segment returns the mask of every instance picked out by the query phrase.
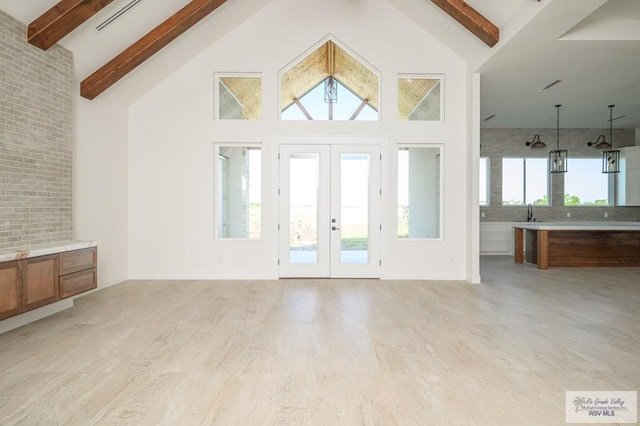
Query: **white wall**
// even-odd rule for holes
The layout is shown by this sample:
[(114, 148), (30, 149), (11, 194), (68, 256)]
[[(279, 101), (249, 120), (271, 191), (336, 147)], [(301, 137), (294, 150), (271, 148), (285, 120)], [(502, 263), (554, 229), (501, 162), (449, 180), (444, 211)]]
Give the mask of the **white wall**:
[[(464, 62), (383, 0), (329, 0), (321, 2), (290, 0), (274, 0), (132, 105), (129, 118), (129, 278), (277, 278), (277, 145), (273, 141), (280, 137), (337, 136), (383, 137), (389, 142), (382, 147), (383, 157), (383, 235), (382, 278), (469, 279), (467, 173), (468, 137), (467, 70)], [(278, 71), (329, 34), (377, 69), (381, 75), (380, 122), (282, 122), (278, 120)], [(263, 142), (263, 239), (255, 242), (215, 241), (213, 217), (214, 201), (213, 142)], [(395, 238), (396, 144), (421, 142), (444, 144), (443, 238), (433, 241), (399, 241)], [(260, 72), (263, 79), (263, 119), (258, 121), (213, 121), (213, 72)], [(397, 73), (423, 73), (444, 74), (445, 122), (400, 122), (397, 118)]]
[(98, 287), (101, 288), (127, 280), (128, 244), (128, 207), (127, 203), (128, 171), (127, 163), (128, 125), (128, 108), (103, 99), (99, 102), (83, 99), (76, 92), (75, 119), (74, 172), (74, 238), (81, 240), (98, 240)]

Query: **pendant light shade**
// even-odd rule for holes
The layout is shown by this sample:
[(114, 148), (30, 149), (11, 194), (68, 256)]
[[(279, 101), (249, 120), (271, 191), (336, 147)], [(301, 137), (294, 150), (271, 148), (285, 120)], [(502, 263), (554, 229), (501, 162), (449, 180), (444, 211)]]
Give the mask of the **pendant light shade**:
[(526, 142), (526, 146), (528, 146), (534, 149), (546, 148), (546, 144), (540, 140), (540, 138), (538, 134), (537, 134), (533, 137), (532, 141), (528, 141)]
[(602, 173), (620, 173), (620, 150), (608, 150), (603, 152), (602, 161)]
[(557, 144), (556, 150), (549, 151), (549, 173), (563, 173), (567, 172), (568, 160), (568, 150), (560, 150), (559, 145), (559, 119), (560, 109), (561, 105), (555, 105), (557, 112), (557, 136), (556, 140)]
[(593, 146), (597, 149), (608, 149), (612, 147), (612, 145), (607, 141), (605, 136), (603, 135), (599, 135), (595, 142), (588, 142), (588, 146)]

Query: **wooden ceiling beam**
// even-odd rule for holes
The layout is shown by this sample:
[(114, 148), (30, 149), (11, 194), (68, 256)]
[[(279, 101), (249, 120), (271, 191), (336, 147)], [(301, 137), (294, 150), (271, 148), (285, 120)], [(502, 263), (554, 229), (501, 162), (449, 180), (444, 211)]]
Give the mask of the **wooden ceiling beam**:
[(43, 50), (48, 49), (103, 8), (114, 0), (62, 0), (27, 26), (27, 41), (31, 44)]
[(175, 39), (181, 35), (205, 17), (222, 5), (227, 0), (193, 0), (184, 7), (152, 30), (118, 55), (82, 81), (80, 93), (82, 97), (92, 100)]
[(442, 9), (449, 15), (477, 37), (492, 48), (499, 40), (499, 28), (474, 9), (463, 0), (432, 0), (432, 2)]

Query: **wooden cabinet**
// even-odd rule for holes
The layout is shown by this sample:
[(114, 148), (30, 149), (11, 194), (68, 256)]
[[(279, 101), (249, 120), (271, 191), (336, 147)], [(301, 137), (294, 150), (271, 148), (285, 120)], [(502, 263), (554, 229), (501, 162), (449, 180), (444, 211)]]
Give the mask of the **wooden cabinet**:
[(97, 284), (97, 250), (95, 246), (90, 248), (67, 252), (60, 254), (60, 299), (65, 298), (96, 288)]
[(22, 311), (22, 277), (23, 261), (11, 261), (9, 262), (0, 263), (0, 320), (16, 315)]
[(0, 320), (14, 315), (52, 303), (58, 300), (58, 279), (58, 254), (0, 263)]
[(16, 315), (92, 289), (97, 288), (97, 246), (89, 248), (11, 261), (0, 262), (0, 320), (8, 318)]

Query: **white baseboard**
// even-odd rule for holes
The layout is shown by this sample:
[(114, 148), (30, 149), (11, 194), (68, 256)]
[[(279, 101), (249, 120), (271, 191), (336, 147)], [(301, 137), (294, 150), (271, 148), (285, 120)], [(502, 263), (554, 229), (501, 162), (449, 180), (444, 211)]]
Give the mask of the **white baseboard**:
[(128, 280), (128, 278), (126, 274), (120, 274), (115, 276), (109, 277), (105, 279), (100, 279), (98, 282), (98, 289), (101, 289), (109, 287), (123, 282)]
[(190, 273), (186, 274), (182, 273), (130, 273), (128, 279), (131, 280), (274, 280), (280, 278), (276, 275), (270, 274), (261, 274), (253, 273), (240, 272), (236, 273), (224, 273), (220, 274), (202, 273)]
[(380, 279), (387, 280), (413, 280), (436, 281), (468, 281), (463, 274), (457, 275), (459, 274), (432, 274), (410, 273), (394, 273), (390, 274), (383, 274)]

